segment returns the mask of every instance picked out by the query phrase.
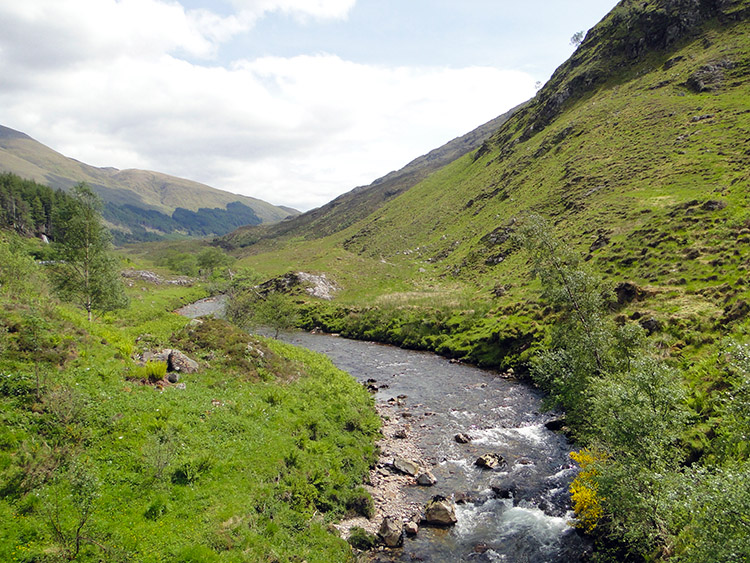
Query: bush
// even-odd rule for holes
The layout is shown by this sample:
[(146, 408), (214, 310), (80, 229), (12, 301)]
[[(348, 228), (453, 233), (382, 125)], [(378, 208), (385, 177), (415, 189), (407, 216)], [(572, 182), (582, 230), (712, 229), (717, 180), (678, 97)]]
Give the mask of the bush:
[(355, 526), (351, 528), (348, 541), (352, 547), (363, 551), (367, 551), (373, 549), (378, 544), (378, 540), (377, 536), (364, 530), (363, 528)]

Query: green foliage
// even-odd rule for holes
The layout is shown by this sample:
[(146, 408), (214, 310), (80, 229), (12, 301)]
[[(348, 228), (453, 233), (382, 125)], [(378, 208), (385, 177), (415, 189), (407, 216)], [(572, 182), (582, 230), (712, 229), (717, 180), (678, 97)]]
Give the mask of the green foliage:
[[(369, 514), (373, 503), (361, 484), (374, 460), (379, 421), (368, 393), (355, 381), (319, 355), (250, 335), (214, 318), (193, 324), (171, 312), (178, 305), (205, 295), (199, 287), (157, 286), (138, 281), (130, 288), (131, 306), (117, 314), (104, 314), (100, 322), (90, 325), (80, 311), (45, 298), (33, 307), (0, 294), (3, 353), (0, 360), (0, 560), (39, 561), (70, 560), (89, 561), (266, 560), (270, 554), (278, 560), (347, 561), (353, 556), (347, 543), (328, 531), (327, 524), (347, 514)], [(127, 353), (128, 343), (134, 352), (178, 346), (201, 360), (202, 372), (182, 377), (185, 387), (165, 385), (157, 390), (127, 377), (137, 371)], [(42, 365), (46, 379), (38, 389), (33, 366)], [(143, 367), (161, 375), (164, 364)]]
[(204, 275), (211, 275), (216, 269), (228, 267), (234, 260), (220, 249), (212, 246), (205, 249), (196, 257), (196, 263), (200, 271), (204, 273)]
[(355, 548), (364, 551), (368, 551), (374, 548), (379, 542), (377, 536), (368, 532), (360, 527), (356, 526), (351, 528), (348, 542)]
[(227, 306), (227, 317), (235, 324), (246, 329), (268, 328), (273, 331), (276, 339), (280, 331), (295, 328), (297, 321), (297, 310), (291, 298), (278, 292), (271, 292), (264, 294), (259, 293), (256, 289), (252, 288), (243, 292), (233, 294)]
[(53, 210), (58, 206), (64, 204), (69, 197), (60, 190), (55, 191), (48, 187), (10, 173), (0, 173), (0, 228), (13, 230), (21, 234), (41, 234), (52, 235), (55, 229), (53, 225)]
[(144, 379), (154, 383), (163, 380), (167, 372), (167, 363), (162, 361), (149, 361), (142, 366), (138, 366), (134, 369), (131, 377), (134, 379)]
[(677, 541), (678, 562), (695, 563), (707, 561), (726, 563), (750, 560), (750, 518), (750, 490), (748, 484), (750, 477), (750, 463), (745, 462), (711, 470), (701, 467), (692, 468), (686, 472), (673, 500), (683, 509), (674, 511), (681, 517), (682, 532)]
[(115, 258), (108, 253), (110, 242), (109, 234), (101, 223), (99, 215), (100, 202), (97, 196), (84, 184), (80, 184), (73, 189), (72, 198), (66, 204), (55, 209), (55, 221), (58, 231), (55, 243), (58, 259), (51, 267), (51, 273), (57, 290), (63, 298), (76, 302), (86, 310), (90, 321), (94, 311), (106, 311), (122, 308), (127, 304)]
[(39, 271), (29, 253), (28, 244), (19, 237), (11, 233), (0, 233), (0, 294), (16, 300), (28, 300), (32, 296), (37, 298), (47, 292), (47, 280)]
[(671, 496), (676, 482), (680, 480), (685, 455), (679, 444), (687, 421), (684, 384), (678, 374), (648, 348), (642, 329), (636, 325), (617, 325), (608, 313), (606, 296), (599, 280), (584, 269), (572, 251), (553, 236), (549, 227), (539, 217), (531, 217), (518, 232), (530, 252), (535, 273), (541, 278), (544, 297), (556, 311), (556, 321), (544, 351), (532, 362), (532, 377), (549, 392), (555, 404), (564, 408), (569, 422), (580, 441), (593, 445), (593, 454), (579, 453), (576, 459), (583, 469), (571, 487), (575, 510), (584, 529), (618, 539), (630, 553), (640, 556), (667, 556), (672, 553), (679, 530), (674, 523), (674, 508)]
[(89, 522), (95, 510), (95, 504), (99, 494), (99, 483), (89, 467), (80, 461), (76, 461), (68, 468), (67, 472), (57, 478), (44, 492), (41, 509), (52, 532), (52, 537), (61, 551), (64, 559), (71, 561), (77, 559), (85, 543), (97, 543), (87, 536)]

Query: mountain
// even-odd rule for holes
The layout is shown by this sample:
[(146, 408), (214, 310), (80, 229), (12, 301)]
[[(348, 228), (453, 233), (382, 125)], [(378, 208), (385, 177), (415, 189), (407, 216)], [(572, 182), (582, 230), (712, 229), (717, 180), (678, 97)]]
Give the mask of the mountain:
[(19, 131), (0, 126), (0, 170), (13, 173), (57, 189), (67, 189), (79, 182), (87, 182), (105, 201), (104, 217), (121, 238), (144, 238), (148, 233), (162, 235), (177, 232), (196, 235), (222, 234), (247, 223), (257, 224), (279, 221), (298, 212), (292, 209), (274, 206), (264, 201), (219, 190), (200, 183), (155, 172), (131, 169), (97, 168), (64, 156)]
[(341, 196), (359, 219), (347, 226), (334, 202), (318, 211), (310, 225), (332, 224), (346, 227), (322, 238), (314, 238), (306, 223), (311, 213), (284, 224), (285, 233), (272, 239), (248, 236), (255, 229), (244, 229), (219, 240), (240, 246), (248, 264), (271, 277), (289, 269), (324, 272), (342, 288), (336, 300), (343, 306), (388, 303), (406, 307), (441, 304), (461, 304), (468, 311), (526, 311), (525, 316), (512, 315), (462, 340), (454, 335), (441, 340), (417, 338), (414, 344), (486, 364), (501, 365), (521, 361), (514, 351), (497, 346), (506, 333), (527, 342), (534, 338), (537, 299), (524, 254), (517, 251), (512, 235), (516, 223), (533, 212), (549, 219), (556, 233), (583, 256), (610, 284), (632, 283), (644, 297), (629, 305), (628, 314), (652, 319), (671, 333), (670, 344), (701, 354), (702, 333), (739, 327), (750, 311), (750, 289), (748, 285), (750, 218), (747, 199), (750, 183), (750, 2), (746, 0), (623, 0), (587, 34), (583, 42), (531, 101), (511, 115), (479, 148), (433, 170), (422, 180), (373, 209), (367, 198), (368, 191), (381, 189), (379, 184)]
[[(314, 239), (303, 226), (271, 239), (242, 238), (234, 234), (222, 239), (249, 245), (237, 252), (245, 264), (272, 278), (290, 271), (322, 274), (339, 288), (332, 301), (312, 300), (300, 289), (295, 295), (301, 327), (436, 352), (452, 358), (500, 369), (505, 377), (531, 376), (548, 394), (551, 403), (566, 410), (563, 424), (580, 450), (570, 457), (582, 468), (569, 491), (579, 527), (594, 537), (593, 561), (729, 562), (750, 560), (750, 452), (747, 439), (750, 422), (750, 0), (623, 0), (598, 24), (530, 102), (518, 110), (477, 149), (442, 166), (374, 210), (362, 199), (366, 215), (339, 231)], [(519, 245), (519, 225), (540, 226), (540, 215), (547, 223)], [(348, 195), (353, 210), (366, 192)], [(327, 208), (327, 215), (335, 220), (336, 207)]]
[(428, 153), (415, 159), (399, 170), (391, 172), (368, 185), (355, 188), (321, 207), (293, 217), (283, 222), (270, 225), (248, 226), (237, 230), (222, 239), (222, 244), (228, 247), (244, 247), (262, 240), (277, 239), (286, 235), (311, 239), (321, 238), (339, 232), (369, 215), (390, 201), (425, 179), (432, 173), (458, 158), (478, 148), (486, 140), (522, 106), (520, 105), (498, 117)]

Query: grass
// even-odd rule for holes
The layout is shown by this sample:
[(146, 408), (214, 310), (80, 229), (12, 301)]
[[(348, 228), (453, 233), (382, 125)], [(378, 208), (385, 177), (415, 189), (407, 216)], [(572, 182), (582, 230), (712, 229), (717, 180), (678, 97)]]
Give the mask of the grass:
[[(749, 239), (747, 144), (750, 133), (747, 56), (750, 46), (745, 23), (723, 26), (711, 20), (699, 34), (662, 52), (651, 52), (632, 65), (607, 76), (572, 99), (546, 126), (530, 136), (523, 134), (536, 110), (533, 104), (506, 123), (480, 153), (459, 158), (355, 224), (328, 237), (312, 240), (291, 235), (240, 249), (241, 263), (271, 277), (293, 269), (324, 273), (342, 287), (335, 300), (343, 309), (374, 307), (396, 311), (419, 308), (482, 309), (490, 319), (500, 313), (513, 325), (517, 313), (524, 317), (536, 316), (538, 287), (530, 278), (527, 260), (504, 235), (513, 230), (514, 222), (529, 213), (539, 213), (551, 219), (558, 235), (575, 247), (612, 286), (626, 279), (651, 290), (650, 297), (631, 305), (627, 312), (654, 316), (665, 326), (679, 327), (664, 336), (673, 346), (688, 338), (680, 353), (703, 358), (714, 348), (694, 336), (684, 322), (699, 315), (701, 328), (719, 342), (721, 335), (743, 330), (745, 318), (727, 321), (727, 313), (738, 303), (750, 300), (747, 283), (748, 255), (744, 246), (734, 242)], [(704, 66), (723, 60), (734, 61), (715, 90), (697, 93), (685, 85), (692, 74)], [(602, 63), (583, 48), (577, 74)], [(542, 101), (551, 95), (555, 80), (540, 94)]]
[[(204, 294), (205, 289), (133, 282), (128, 289), (132, 306), (88, 324), (81, 312), (31, 290), (22, 299), (2, 291), (0, 378), (0, 559), (7, 561), (54, 561), (71, 559), (77, 524), (86, 501), (74, 492), (82, 477), (93, 499), (77, 561), (346, 561), (353, 557), (350, 546), (330, 530), (329, 524), (347, 514), (368, 514), (372, 503), (360, 483), (375, 459), (374, 440), (380, 425), (368, 392), (322, 356), (275, 341), (248, 335), (219, 320), (192, 323), (170, 311)], [(179, 387), (160, 380), (163, 365), (138, 368), (130, 356), (145, 351), (178, 346), (200, 362), (200, 372), (181, 375)], [(39, 338), (19, 338), (31, 328)]]

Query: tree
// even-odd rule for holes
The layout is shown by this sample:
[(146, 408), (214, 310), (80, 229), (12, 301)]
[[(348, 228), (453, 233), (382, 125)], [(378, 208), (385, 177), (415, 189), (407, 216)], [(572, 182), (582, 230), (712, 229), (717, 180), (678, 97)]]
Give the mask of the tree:
[(55, 210), (54, 224), (56, 229), (54, 245), (57, 252), (57, 259), (52, 267), (52, 278), (56, 288), (62, 297), (78, 303), (87, 311), (88, 319), (92, 320), (93, 310), (106, 311), (126, 306), (127, 301), (114, 257), (110, 254), (111, 240), (109, 233), (101, 222), (99, 212), (102, 204), (97, 196), (86, 184), (82, 183), (75, 186), (72, 191), (72, 197)]
[(254, 287), (246, 291), (232, 295), (227, 308), (227, 317), (235, 324), (246, 330), (261, 328), (267, 328), (274, 331), (274, 338), (278, 338), (279, 332), (293, 328), (297, 321), (297, 313), (294, 305), (288, 297), (278, 292), (259, 293)]
[(217, 269), (227, 267), (232, 263), (233, 259), (217, 247), (208, 247), (201, 252), (197, 257), (197, 266), (204, 275), (209, 276)]
[(574, 33), (570, 40), (570, 44), (576, 47), (578, 47), (583, 41), (585, 37), (585, 35), (584, 31), (579, 31), (575, 33)]
[(601, 518), (607, 531), (634, 553), (643, 554), (660, 551), (666, 556), (673, 551), (677, 528), (674, 524), (672, 494), (674, 483), (679, 481), (684, 453), (678, 443), (686, 424), (685, 391), (678, 373), (650, 349), (643, 329), (635, 323), (616, 324), (607, 310), (612, 295), (597, 276), (586, 270), (577, 254), (555, 237), (543, 219), (533, 215), (521, 225), (519, 238), (531, 255), (534, 272), (541, 280), (543, 296), (555, 311), (555, 321), (549, 332), (546, 348), (532, 361), (531, 375), (549, 394), (554, 405), (564, 408), (568, 422), (581, 442), (593, 449), (578, 454), (583, 471), (571, 488), (580, 525), (589, 531), (596, 528)]

